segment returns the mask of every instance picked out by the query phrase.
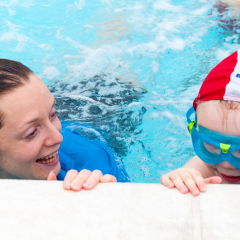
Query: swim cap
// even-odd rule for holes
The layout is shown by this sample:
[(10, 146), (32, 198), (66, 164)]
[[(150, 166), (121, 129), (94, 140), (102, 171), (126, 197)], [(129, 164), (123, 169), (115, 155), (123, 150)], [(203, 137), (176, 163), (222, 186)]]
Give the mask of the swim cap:
[(205, 79), (201, 87), (197, 97), (193, 100), (193, 106), (196, 111), (197, 105), (205, 101), (216, 100), (231, 100), (240, 102), (240, 50), (238, 50), (222, 61), (218, 65), (212, 69)]

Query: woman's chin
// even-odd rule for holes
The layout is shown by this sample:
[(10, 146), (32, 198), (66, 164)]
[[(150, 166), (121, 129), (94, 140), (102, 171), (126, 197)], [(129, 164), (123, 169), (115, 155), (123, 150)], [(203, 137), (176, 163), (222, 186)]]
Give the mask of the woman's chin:
[(58, 162), (55, 168), (52, 170), (53, 172), (56, 176), (60, 173), (61, 167), (61, 165), (59, 161)]
[(37, 170), (38, 174), (35, 175), (34, 179), (43, 180), (47, 180), (49, 175), (51, 171), (57, 176), (60, 172), (61, 168), (61, 165), (59, 161), (53, 166), (41, 166), (41, 168)]
[(47, 179), (51, 171), (57, 176), (59, 173), (61, 169), (61, 165), (59, 161), (59, 158), (58, 153), (55, 158), (51, 161), (37, 160), (36, 162), (38, 170), (41, 176), (40, 179), (45, 180), (43, 179)]

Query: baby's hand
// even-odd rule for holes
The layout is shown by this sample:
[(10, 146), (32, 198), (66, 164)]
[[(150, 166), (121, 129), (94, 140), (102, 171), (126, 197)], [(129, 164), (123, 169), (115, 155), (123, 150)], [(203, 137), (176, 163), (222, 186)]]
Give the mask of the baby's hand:
[[(99, 182), (105, 183), (108, 182), (117, 182), (116, 177), (113, 176), (109, 174), (103, 175), (101, 171), (99, 170), (95, 170), (92, 172), (88, 170), (84, 169), (79, 172), (75, 170), (69, 170), (67, 173), (63, 182), (64, 189), (68, 190), (79, 191), (82, 189), (89, 190), (93, 189)], [(50, 173), (47, 180), (56, 180), (56, 175), (52, 172), (50, 172)]]
[(173, 171), (161, 177), (161, 181), (163, 185), (169, 188), (173, 188), (176, 187), (181, 193), (185, 194), (189, 192), (194, 196), (196, 196), (200, 194), (200, 192), (205, 192), (206, 190), (206, 183), (210, 183), (217, 184), (221, 183), (222, 179), (220, 177), (216, 176), (211, 177), (204, 180), (200, 172), (192, 168), (181, 168)]

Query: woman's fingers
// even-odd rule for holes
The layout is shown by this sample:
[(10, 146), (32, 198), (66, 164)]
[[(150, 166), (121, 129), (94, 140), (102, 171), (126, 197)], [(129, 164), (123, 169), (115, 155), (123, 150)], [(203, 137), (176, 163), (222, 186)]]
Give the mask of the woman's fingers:
[(98, 170), (96, 170), (92, 172), (89, 170), (84, 169), (79, 172), (75, 171), (77, 170), (72, 170), (68, 171), (66, 176), (64, 180), (64, 188), (67, 190), (79, 191), (83, 188), (89, 190), (95, 187), (99, 181), (100, 177), (102, 177), (102, 172)]
[(101, 177), (100, 178), (100, 182), (104, 183), (109, 182), (117, 182), (117, 180), (115, 176), (108, 174), (105, 175)]
[(69, 170), (67, 173), (63, 183), (65, 189), (67, 190), (80, 191), (82, 188), (88, 190), (92, 189), (100, 182), (115, 182), (117, 181), (116, 177), (113, 176), (109, 174), (107, 174), (103, 176), (102, 172), (99, 170), (95, 170), (92, 172), (88, 170), (85, 169), (78, 172), (75, 170)]
[(83, 188), (87, 190), (93, 189), (99, 182), (101, 177), (103, 176), (102, 172), (99, 170), (94, 170), (86, 180), (83, 185)]
[[(63, 182), (64, 189), (68, 190), (72, 190), (70, 189), (75, 190), (73, 189), (72, 188), (73, 185), (72, 184), (76, 177), (77, 177), (78, 173), (78, 171), (74, 170), (69, 170), (66, 175)], [(81, 185), (79, 188), (80, 188), (79, 190), (81, 189)], [(74, 187), (77, 188), (77, 187), (78, 186)]]
[(80, 191), (83, 187), (85, 183), (86, 185), (86, 182), (91, 174), (92, 174), (91, 171), (85, 169), (83, 170), (78, 173), (77, 174), (71, 184), (71, 189), (74, 191)]

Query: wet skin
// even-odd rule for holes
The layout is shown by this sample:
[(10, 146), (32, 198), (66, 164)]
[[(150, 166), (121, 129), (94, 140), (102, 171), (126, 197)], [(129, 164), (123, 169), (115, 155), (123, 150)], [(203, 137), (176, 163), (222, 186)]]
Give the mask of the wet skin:
[[(206, 183), (213, 183), (217, 184), (221, 183), (228, 184), (233, 184), (231, 183), (239, 184), (240, 169), (236, 168), (226, 161), (222, 161), (222, 162), (213, 166), (204, 162), (195, 155), (189, 162), (185, 164), (183, 168), (177, 169), (161, 177), (161, 182), (170, 189), (175, 187), (182, 193), (186, 193), (191, 192), (192, 196), (197, 196), (201, 192), (206, 191)], [(227, 109), (224, 104), (219, 101), (209, 101), (200, 104), (197, 108), (197, 116), (199, 125), (216, 132), (222, 133), (228, 135), (233, 135), (240, 136), (240, 109), (239, 105), (236, 109)]]
[[(220, 101), (210, 101), (200, 104), (197, 109), (198, 124), (213, 131), (221, 133), (228, 135), (233, 135), (240, 136), (240, 121), (238, 120), (240, 116), (240, 108), (234, 109), (226, 109), (223, 104), (220, 103)], [(230, 181), (227, 181), (221, 174), (235, 177), (240, 176), (240, 169), (238, 169), (233, 166), (227, 161), (222, 162), (213, 166), (217, 169), (217, 173), (222, 179), (222, 183), (228, 184), (234, 182)], [(212, 165), (206, 164), (207, 168), (212, 168)], [(233, 183), (239, 183), (239, 181)]]
[[(35, 75), (31, 74), (28, 81), (24, 85), (6, 93), (0, 97), (0, 110), (3, 115), (3, 125), (0, 131), (0, 178), (5, 179), (42, 179), (55, 180), (61, 168), (57, 152), (63, 139), (61, 133), (61, 124), (56, 114), (56, 110), (54, 107), (55, 100), (43, 81)], [(70, 170), (66, 175), (63, 184), (65, 189), (70, 190), (78, 191), (82, 189), (92, 189), (100, 182), (117, 182), (114, 176), (107, 174), (103, 176), (100, 170), (96, 170), (92, 172), (88, 170), (83, 170), (79, 172), (75, 170)]]
[(56, 115), (56, 111), (54, 107), (55, 99), (41, 79), (32, 74), (30, 77), (30, 81), (8, 93), (0, 97), (0, 108), (4, 116), (2, 129), (0, 131), (0, 149), (1, 153), (0, 170), (0, 174), (1, 178), (42, 179), (46, 179), (52, 170), (56, 176), (60, 171), (60, 164), (58, 160), (52, 165), (42, 164), (36, 161), (38, 159), (57, 152), (62, 141), (61, 128), (61, 123)]

